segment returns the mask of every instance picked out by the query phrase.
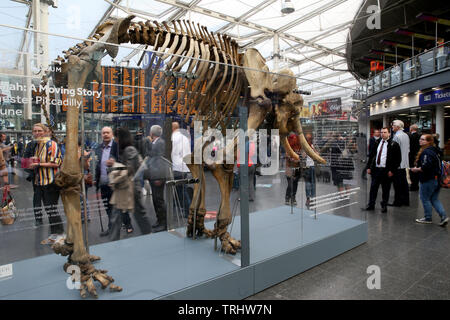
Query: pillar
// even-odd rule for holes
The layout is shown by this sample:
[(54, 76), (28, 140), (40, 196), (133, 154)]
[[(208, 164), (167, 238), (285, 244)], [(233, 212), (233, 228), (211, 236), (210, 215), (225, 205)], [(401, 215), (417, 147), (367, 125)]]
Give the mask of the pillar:
[(444, 115), (445, 117), (444, 105), (437, 105), (436, 108), (435, 112), (436, 118), (436, 134), (439, 134), (439, 146), (440, 148), (444, 148), (445, 143), (444, 138), (445, 140), (445, 131), (444, 129), (445, 121)]

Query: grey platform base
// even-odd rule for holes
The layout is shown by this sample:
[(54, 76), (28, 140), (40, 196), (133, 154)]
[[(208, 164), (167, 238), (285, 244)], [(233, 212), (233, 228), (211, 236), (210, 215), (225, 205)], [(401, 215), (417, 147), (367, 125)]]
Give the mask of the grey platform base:
[[(115, 283), (125, 288), (121, 293), (112, 293), (98, 289), (99, 299), (242, 299), (311, 268), (367, 241), (368, 235), (366, 222), (327, 214), (320, 215), (317, 220), (310, 216), (311, 212), (297, 209), (291, 215), (289, 207), (283, 207), (257, 212), (250, 214), (250, 266), (243, 268), (239, 266), (240, 256), (223, 255), (213, 249), (214, 241), (210, 239), (202, 239), (194, 240), (180, 237), (172, 233), (158, 233), (92, 246), (91, 253), (102, 257), (102, 261), (95, 264), (98, 269), (107, 269), (115, 279)], [(66, 283), (68, 275), (63, 272), (62, 266), (67, 259), (54, 255), (48, 255), (13, 263), (13, 274), (10, 278), (0, 279), (0, 299), (80, 299), (78, 291), (68, 289)], [(239, 216), (233, 223), (232, 236), (240, 238)], [(213, 223), (207, 223), (208, 228), (213, 228)]]

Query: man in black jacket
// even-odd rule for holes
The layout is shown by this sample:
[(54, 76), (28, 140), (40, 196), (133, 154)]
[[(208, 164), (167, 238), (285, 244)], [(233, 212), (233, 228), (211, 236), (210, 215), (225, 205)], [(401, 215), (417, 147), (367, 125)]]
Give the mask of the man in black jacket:
[(391, 179), (393, 176), (401, 161), (401, 153), (400, 146), (390, 138), (390, 133), (389, 128), (386, 127), (381, 130), (381, 139), (378, 141), (369, 158), (369, 168), (366, 172), (372, 176), (369, 203), (365, 210), (374, 210), (378, 191), (380, 184), (382, 187), (382, 198), (381, 205), (383, 213), (387, 212), (387, 207), (391, 183)]
[(148, 168), (144, 174), (144, 178), (149, 180), (152, 191), (152, 198), (154, 207), (158, 221), (158, 223), (152, 226), (153, 232), (157, 232), (167, 230), (167, 223), (166, 210), (164, 198), (164, 193), (165, 183), (169, 176), (169, 164), (168, 160), (164, 158), (165, 150), (166, 146), (165, 142), (162, 138), (162, 128), (158, 125), (153, 125), (150, 130), (150, 143), (147, 144), (146, 157), (147, 155), (147, 168)]
[(113, 139), (113, 132), (111, 127), (105, 127), (101, 130), (103, 143), (99, 144), (95, 151), (96, 159), (95, 177), (95, 181), (96, 191), (100, 189), (101, 197), (104, 202), (106, 210), (108, 217), (108, 229), (100, 234), (102, 236), (108, 236), (111, 226), (111, 217), (112, 207), (109, 203), (112, 195), (112, 190), (109, 186), (108, 175), (107, 168), (112, 166), (113, 162), (118, 159), (118, 148), (117, 144)]

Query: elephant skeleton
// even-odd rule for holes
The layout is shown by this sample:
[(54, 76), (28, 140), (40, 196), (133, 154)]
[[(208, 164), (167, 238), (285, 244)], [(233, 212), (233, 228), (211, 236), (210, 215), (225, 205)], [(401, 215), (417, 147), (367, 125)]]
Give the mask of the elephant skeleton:
[[(58, 56), (55, 62), (61, 65), (62, 73), (55, 75), (55, 85), (67, 85), (68, 89), (87, 88), (92, 81), (101, 82), (101, 59), (106, 55), (116, 58), (119, 43), (141, 44), (152, 49), (151, 65), (157, 63), (149, 78), (153, 79), (163, 62), (165, 66), (163, 74), (154, 88), (158, 94), (166, 94), (175, 82), (173, 108), (184, 102), (183, 112), (186, 122), (193, 113), (194, 119), (203, 121), (205, 127), (225, 129), (230, 125), (231, 118), (240, 97), (249, 88), (247, 106), (249, 110), (248, 130), (256, 130), (268, 115), (272, 115), (274, 128), (279, 128), (281, 141), (290, 157), (299, 159), (287, 143), (287, 136), (291, 130), (299, 134), (302, 146), (308, 155), (317, 162), (326, 162), (312, 150), (304, 138), (299, 119), (300, 109), (303, 103), (302, 97), (293, 91), (297, 85), (291, 71), (283, 69), (277, 77), (270, 74), (263, 58), (256, 49), (249, 49), (239, 54), (237, 43), (226, 35), (209, 32), (207, 28), (186, 20), (159, 23), (155, 21), (131, 22), (134, 16), (121, 19), (110, 20), (99, 27), (93, 37), (63, 52), (63, 57)], [(81, 296), (85, 297), (88, 293), (97, 296), (93, 280), (99, 281), (104, 289), (108, 286), (115, 292), (122, 289), (112, 284), (114, 280), (103, 270), (96, 270), (90, 262), (100, 258), (88, 255), (83, 242), (80, 215), (79, 187), (82, 176), (77, 155), (78, 125), (78, 108), (69, 106), (67, 113), (66, 155), (57, 182), (62, 188), (62, 199), (67, 217), (67, 237), (64, 244), (54, 246), (55, 253), (69, 256), (66, 268), (70, 264), (80, 265), (82, 272)], [(240, 247), (240, 241), (232, 238), (226, 230), (231, 221), (230, 196), (233, 179), (233, 164), (212, 163), (208, 165), (219, 184), (221, 195), (220, 209), (214, 230), (207, 230), (204, 225), (205, 207), (205, 189), (203, 164), (195, 164), (192, 158), (188, 165), (194, 177), (203, 182), (194, 186), (194, 200), (191, 205), (188, 219), (187, 236), (203, 235), (220, 238), (223, 251), (234, 254)], [(237, 154), (237, 138), (232, 144), (218, 152), (232, 151)], [(46, 74), (41, 81), (46, 84), (50, 74)], [(83, 97), (77, 94), (75, 97), (79, 103)], [(276, 104), (271, 100), (276, 97)]]

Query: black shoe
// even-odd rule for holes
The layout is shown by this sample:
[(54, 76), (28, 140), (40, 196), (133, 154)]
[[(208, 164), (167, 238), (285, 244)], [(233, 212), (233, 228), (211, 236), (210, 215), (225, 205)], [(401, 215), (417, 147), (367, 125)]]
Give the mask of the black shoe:
[(102, 237), (108, 236), (109, 234), (109, 230), (106, 230), (100, 233), (101, 238)]
[(371, 211), (375, 210), (375, 207), (373, 206), (368, 206), (363, 210), (367, 211)]
[(387, 211), (387, 206), (382, 206), (381, 212), (384, 213), (388, 212)]
[(153, 227), (152, 225), (152, 230), (154, 233), (164, 231), (168, 230), (166, 229), (168, 228), (164, 225), (159, 225), (159, 224)]

